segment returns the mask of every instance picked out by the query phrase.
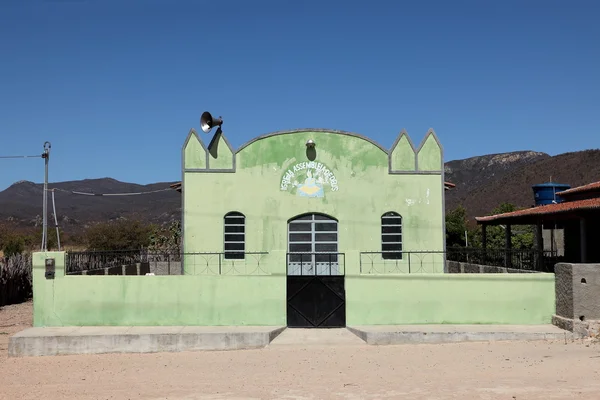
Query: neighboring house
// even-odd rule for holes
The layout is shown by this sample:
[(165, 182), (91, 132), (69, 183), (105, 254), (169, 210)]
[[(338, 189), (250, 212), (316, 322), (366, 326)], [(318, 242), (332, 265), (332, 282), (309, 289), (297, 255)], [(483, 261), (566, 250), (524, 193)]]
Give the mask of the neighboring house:
[[(540, 206), (508, 213), (475, 218), (482, 226), (484, 234), (486, 226), (493, 225), (537, 225), (537, 248), (544, 248), (542, 228), (559, 226), (564, 229), (564, 262), (579, 263), (595, 263), (600, 262), (600, 236), (600, 232), (598, 228), (600, 221), (600, 181), (556, 193), (563, 201), (558, 203)], [(511, 229), (506, 229), (508, 235)]]

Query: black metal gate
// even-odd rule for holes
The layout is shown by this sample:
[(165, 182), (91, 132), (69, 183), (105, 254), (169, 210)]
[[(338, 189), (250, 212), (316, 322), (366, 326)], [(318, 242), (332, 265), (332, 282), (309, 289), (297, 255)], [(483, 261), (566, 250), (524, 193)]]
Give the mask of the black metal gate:
[[(345, 274), (340, 269), (339, 261), (344, 258), (342, 253), (317, 254), (311, 253), (298, 254), (288, 253), (287, 293), (287, 326), (291, 328), (334, 328), (346, 326), (345, 293)], [(321, 262), (317, 263), (307, 262), (290, 262), (298, 257), (310, 259), (326, 257), (333, 260), (329, 263)]]
[(344, 254), (338, 253), (338, 221), (330, 216), (314, 213), (299, 216), (290, 220), (288, 224), (287, 285), (287, 327), (344, 327), (346, 323), (345, 308)]

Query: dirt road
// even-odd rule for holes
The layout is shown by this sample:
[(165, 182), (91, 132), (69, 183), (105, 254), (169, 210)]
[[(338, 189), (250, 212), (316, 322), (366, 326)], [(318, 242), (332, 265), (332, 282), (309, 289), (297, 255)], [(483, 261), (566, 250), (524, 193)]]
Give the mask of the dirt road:
[[(0, 307), (0, 372), (1, 370), (3, 361), (6, 359), (8, 347), (9, 337), (16, 333), (32, 326), (33, 312), (33, 304), (31, 300), (25, 303)], [(0, 389), (0, 397), (2, 392)]]
[[(249, 351), (47, 357), (10, 359), (6, 355), (7, 335), (0, 335), (0, 399), (42, 399), (47, 400), (70, 399), (84, 400), (91, 399), (357, 399), (508, 399), (600, 399), (600, 345), (589, 342), (478, 343), (437, 345), (411, 345), (376, 347), (349, 345), (334, 347), (302, 346), (285, 346)], [(21, 325), (0, 328), (1, 332), (19, 330), (30, 321), (31, 304), (0, 310), (0, 326), (9, 325), (8, 320)]]

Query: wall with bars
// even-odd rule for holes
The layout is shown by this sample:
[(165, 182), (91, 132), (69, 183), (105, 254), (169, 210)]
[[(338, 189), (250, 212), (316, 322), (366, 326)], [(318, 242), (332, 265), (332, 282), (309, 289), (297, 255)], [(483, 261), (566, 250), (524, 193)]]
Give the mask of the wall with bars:
[[(57, 252), (34, 253), (33, 260), (34, 326), (94, 326), (109, 325), (120, 326), (187, 325), (212, 326), (259, 325), (286, 326), (286, 278), (280, 274), (248, 275), (119, 276), (64, 275), (65, 254)], [(377, 274), (346, 274), (346, 303), (347, 325), (458, 324), (549, 324), (555, 309), (554, 274), (427, 274), (417, 273)], [(45, 258), (55, 258), (56, 270), (54, 279), (45, 279)]]
[[(238, 275), (156, 276), (108, 276), (65, 275), (65, 253), (61, 252), (34, 253), (33, 262), (34, 326), (216, 326), (249, 325), (284, 326), (286, 322), (285, 315), (285, 278), (268, 275), (246, 276)], [(45, 262), (46, 258), (55, 258), (56, 270), (54, 279), (45, 279)]]
[[(444, 213), (443, 153), (437, 137), (430, 130), (417, 150), (405, 133), (401, 133), (389, 151), (362, 136), (337, 131), (309, 130), (278, 133), (259, 138), (235, 152), (222, 134), (215, 135), (207, 149), (196, 132), (191, 130), (182, 149), (183, 276), (100, 276), (64, 275), (64, 253), (36, 253), (34, 261), (34, 325), (39, 326), (104, 325), (286, 325), (286, 280), (288, 257), (288, 223), (292, 218), (308, 213), (326, 214), (337, 220), (337, 252), (342, 253), (339, 267), (346, 276), (346, 309), (348, 325), (431, 323), (541, 323), (550, 321), (554, 300), (553, 277), (536, 273), (534, 277), (446, 275), (444, 249), (445, 236)], [(245, 215), (244, 259), (224, 259), (224, 217), (232, 211)], [(382, 217), (388, 211), (402, 215), (402, 248), (404, 252), (402, 259), (382, 259)], [(56, 257), (57, 267), (55, 279), (44, 278), (44, 258)], [(319, 186), (305, 184), (313, 178), (313, 172), (325, 180)], [(316, 143), (314, 150), (306, 147), (310, 139)]]
[[(391, 149), (387, 150), (367, 138), (346, 132), (319, 130), (306, 130), (283, 132), (260, 137), (234, 152), (223, 134), (214, 136), (208, 148), (193, 129), (187, 137), (182, 151), (183, 163), (182, 193), (183, 201), (183, 251), (187, 253), (224, 252), (224, 218), (227, 213), (239, 212), (245, 215), (245, 252), (268, 252), (261, 261), (275, 274), (286, 274), (286, 253), (288, 249), (288, 220), (306, 213), (323, 213), (338, 220), (338, 252), (346, 254), (346, 274), (359, 274), (361, 262), (369, 259), (373, 271), (387, 272), (408, 269), (409, 259), (389, 261), (381, 258), (382, 246), (381, 218), (384, 213), (395, 212), (402, 216), (402, 251), (443, 251), (445, 239), (444, 210), (443, 156), (441, 145), (431, 129), (416, 150), (409, 137), (402, 131)], [(309, 179), (308, 172), (319, 174), (320, 167), (324, 181), (320, 190), (301, 186)], [(435, 260), (427, 272), (443, 272), (443, 260)], [(244, 269), (247, 263), (242, 259), (235, 264)], [(305, 144), (311, 139), (316, 147), (311, 150)]]

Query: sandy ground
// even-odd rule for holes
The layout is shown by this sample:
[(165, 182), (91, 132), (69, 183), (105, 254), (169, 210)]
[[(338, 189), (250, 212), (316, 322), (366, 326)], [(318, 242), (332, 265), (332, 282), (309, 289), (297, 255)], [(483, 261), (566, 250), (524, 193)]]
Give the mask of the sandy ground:
[[(28, 302), (15, 305), (0, 307), (0, 372), (7, 356), (9, 337), (16, 333), (32, 326), (33, 312), (33, 301), (28, 301)], [(2, 395), (0, 391), (0, 396)]]
[(298, 399), (508, 399), (600, 399), (600, 344), (584, 341), (566, 344), (562, 342), (477, 343), (434, 345), (412, 345), (373, 347), (348, 343), (340, 346), (297, 345), (273, 346), (262, 350), (128, 355), (67, 356), (8, 359), (6, 352), (9, 335), (31, 324), (31, 303), (0, 309), (0, 399), (42, 399), (47, 400), (70, 399)]

